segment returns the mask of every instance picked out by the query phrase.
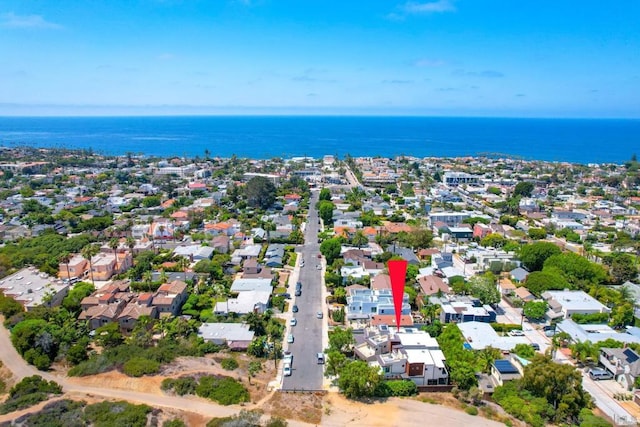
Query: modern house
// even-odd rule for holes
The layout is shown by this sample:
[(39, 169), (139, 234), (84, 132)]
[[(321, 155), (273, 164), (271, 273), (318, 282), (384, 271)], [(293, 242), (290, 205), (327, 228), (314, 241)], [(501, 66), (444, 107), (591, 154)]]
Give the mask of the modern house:
[(367, 328), (365, 332), (365, 341), (354, 349), (356, 356), (363, 360), (368, 361), (370, 365), (379, 367), (382, 373), (386, 379), (409, 379), (419, 386), (442, 385), (448, 384), (448, 372), (445, 365), (445, 357), (436, 340), (427, 333), (416, 328), (401, 327), (399, 331), (395, 328), (391, 328), (386, 325), (380, 325), (375, 328)]
[(497, 314), (493, 308), (489, 305), (483, 305), (479, 300), (470, 298), (465, 296), (446, 295), (440, 298), (434, 296), (428, 299), (433, 304), (440, 305), (441, 309), (440, 316), (440, 322), (445, 323), (481, 322), (488, 323), (495, 322)]
[[(351, 320), (360, 319), (369, 319), (374, 315), (396, 314), (395, 313), (391, 289), (382, 289), (378, 290), (350, 288), (347, 297), (347, 318)], [(409, 302), (409, 296), (405, 293), (403, 297), (403, 302), (401, 315), (411, 315), (411, 308)]]
[(543, 299), (547, 301), (549, 308), (548, 317), (553, 318), (559, 318), (568, 319), (574, 314), (583, 314), (610, 313), (610, 309), (585, 292), (580, 290), (566, 290), (562, 291), (547, 291), (542, 294)]

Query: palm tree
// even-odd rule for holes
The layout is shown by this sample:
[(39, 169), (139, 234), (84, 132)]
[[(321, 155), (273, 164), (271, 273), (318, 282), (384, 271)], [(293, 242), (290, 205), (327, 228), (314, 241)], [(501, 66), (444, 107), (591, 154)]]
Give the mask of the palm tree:
[(90, 244), (86, 246), (81, 250), (81, 254), (84, 258), (88, 260), (90, 265), (90, 271), (92, 283), (95, 287), (95, 283), (93, 273), (92, 258), (99, 253), (100, 249), (98, 245)]
[(151, 289), (152, 277), (152, 272), (149, 270), (148, 270), (143, 273), (143, 282), (146, 284), (149, 291), (150, 293)]
[(127, 237), (126, 240), (126, 244), (127, 246), (130, 250), (133, 255), (133, 248), (134, 248), (136, 244), (136, 240), (132, 237)]
[(159, 277), (159, 279), (161, 283), (166, 283), (168, 279), (168, 278), (167, 274), (164, 269), (161, 269)]
[(119, 246), (119, 239), (117, 238), (113, 238), (109, 240), (108, 245), (113, 251), (115, 260), (115, 271), (118, 271), (117, 249)]
[(66, 265), (67, 275), (67, 280), (71, 281), (70, 280), (70, 274), (69, 263), (72, 257), (70, 253), (68, 252), (64, 252), (60, 255), (59, 260), (59, 262), (63, 263)]

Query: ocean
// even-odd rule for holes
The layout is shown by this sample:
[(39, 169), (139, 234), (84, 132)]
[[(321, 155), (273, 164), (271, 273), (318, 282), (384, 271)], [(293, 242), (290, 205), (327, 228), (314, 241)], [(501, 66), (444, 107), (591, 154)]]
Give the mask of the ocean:
[(511, 156), (531, 160), (564, 161), (580, 163), (624, 163), (635, 153), (640, 154), (640, 119), (538, 119), (492, 118), (336, 116), (163, 116), (141, 117), (0, 117), (0, 146), (19, 146), (81, 148), (112, 155), (122, 155), (129, 153), (159, 156), (204, 156), (207, 149), (211, 156), (263, 158), (302, 156), (320, 157), (324, 155), (379, 156), (390, 157), (398, 155), (449, 157), (473, 155)]

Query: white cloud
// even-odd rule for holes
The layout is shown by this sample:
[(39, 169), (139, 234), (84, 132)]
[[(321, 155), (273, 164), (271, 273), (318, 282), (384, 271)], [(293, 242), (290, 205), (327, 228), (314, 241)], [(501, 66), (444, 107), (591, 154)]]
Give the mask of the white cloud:
[(63, 29), (61, 25), (46, 21), (41, 15), (17, 15), (12, 12), (1, 14), (0, 17), (0, 27), (15, 29)]
[(418, 2), (410, 1), (401, 6), (401, 8), (405, 13), (410, 14), (429, 14), (436, 13), (453, 12), (457, 10), (452, 0), (436, 0), (438, 1), (424, 2)]

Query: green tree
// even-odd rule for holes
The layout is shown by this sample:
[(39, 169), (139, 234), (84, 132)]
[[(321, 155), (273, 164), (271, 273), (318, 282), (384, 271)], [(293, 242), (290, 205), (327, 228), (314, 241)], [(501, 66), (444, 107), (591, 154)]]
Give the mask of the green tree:
[(333, 224), (333, 213), (335, 206), (331, 201), (322, 200), (317, 203), (318, 214), (324, 223), (325, 224)]
[(331, 375), (335, 376), (339, 375), (342, 369), (348, 362), (346, 355), (339, 351), (335, 350), (330, 350), (327, 354), (326, 371), (326, 375)]
[(368, 239), (361, 230), (357, 230), (352, 239), (352, 245), (357, 246), (359, 250), (359, 248), (366, 245), (368, 243)]
[(517, 183), (514, 189), (513, 195), (514, 197), (519, 196), (526, 197), (530, 197), (534, 188), (534, 183), (522, 181)]
[(520, 343), (521, 344), (516, 344), (516, 345), (513, 350), (514, 353), (520, 357), (524, 358), (525, 359), (530, 359), (534, 357), (536, 353), (532, 346), (528, 344)]
[(554, 363), (549, 356), (537, 355), (525, 369), (522, 381), (522, 386), (534, 396), (545, 398), (555, 410), (553, 421), (557, 423), (571, 423), (575, 421), (583, 408), (590, 406), (591, 400), (589, 395), (582, 387), (582, 374), (572, 365)]
[(623, 253), (616, 253), (604, 258), (603, 262), (609, 266), (609, 271), (613, 284), (621, 284), (627, 281), (632, 281), (636, 279), (638, 275), (638, 270), (631, 255)]
[(501, 297), (495, 283), (495, 278), (494, 278), (486, 274), (482, 276), (476, 275), (469, 280), (469, 285), (472, 295), (480, 299), (483, 304), (496, 304), (500, 302)]
[(582, 288), (587, 288), (591, 285), (597, 284), (601, 284), (607, 281), (607, 272), (601, 265), (594, 263), (577, 254), (569, 252), (553, 255), (546, 259), (544, 263), (544, 270), (551, 268), (556, 268), (561, 272), (568, 282)]
[(598, 348), (595, 344), (588, 340), (586, 341), (579, 341), (574, 343), (569, 346), (573, 358), (582, 363), (592, 360), (597, 359), (599, 352)]
[(247, 200), (247, 204), (251, 207), (256, 207), (262, 209), (266, 209), (273, 205), (276, 195), (276, 188), (272, 181), (265, 177), (257, 176), (250, 179), (244, 187), (244, 194)]
[(529, 301), (524, 304), (523, 311), (524, 316), (528, 318), (537, 320), (544, 319), (547, 309), (547, 301)]
[(377, 368), (370, 366), (365, 361), (353, 361), (344, 366), (341, 370), (338, 382), (339, 387), (346, 397), (353, 398), (372, 397), (382, 380)]
[(531, 227), (528, 231), (528, 235), (531, 239), (536, 240), (540, 240), (546, 238), (547, 234), (547, 232), (544, 228), (540, 228)]
[(105, 348), (113, 348), (123, 343), (124, 340), (122, 335), (120, 332), (119, 324), (116, 322), (111, 322), (97, 328), (95, 332), (95, 341), (101, 346)]
[(499, 233), (491, 233), (486, 236), (480, 241), (480, 245), (486, 247), (501, 248), (507, 243), (507, 239)]
[(331, 191), (327, 188), (322, 188), (319, 194), (319, 200), (331, 201)]
[(547, 242), (535, 242), (537, 243), (528, 244), (521, 247), (519, 255), (520, 259), (526, 268), (530, 271), (537, 271), (542, 270), (545, 261), (552, 256), (561, 253), (561, 250), (555, 244)]
[(341, 240), (338, 238), (332, 238), (323, 241), (320, 245), (320, 251), (327, 261), (328, 265), (332, 264), (335, 259), (340, 255), (341, 245)]
[(351, 348), (356, 342), (353, 336), (353, 332), (351, 328), (345, 328), (337, 327), (332, 331), (330, 331), (329, 336), (329, 349), (339, 351), (345, 353), (351, 350)]
[(535, 271), (529, 274), (526, 279), (524, 285), (532, 294), (539, 296), (544, 292), (548, 290), (556, 290), (560, 289), (571, 288), (570, 284), (566, 280), (561, 274), (561, 273), (554, 269), (546, 269), (543, 271)]

